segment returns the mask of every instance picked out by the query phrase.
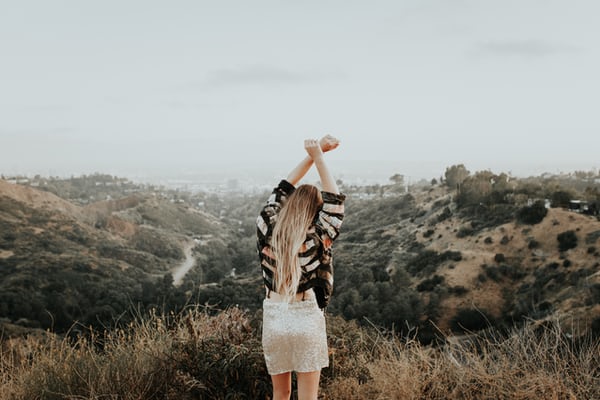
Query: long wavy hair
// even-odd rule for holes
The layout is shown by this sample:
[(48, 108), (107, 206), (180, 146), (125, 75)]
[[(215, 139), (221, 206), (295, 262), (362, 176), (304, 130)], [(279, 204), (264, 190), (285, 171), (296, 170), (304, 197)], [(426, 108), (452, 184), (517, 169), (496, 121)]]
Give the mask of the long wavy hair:
[(271, 241), (271, 245), (277, 264), (277, 269), (275, 279), (275, 290), (289, 302), (294, 299), (300, 280), (302, 271), (298, 254), (306, 238), (306, 234), (323, 202), (319, 189), (312, 185), (303, 184), (299, 186), (289, 198), (278, 215)]

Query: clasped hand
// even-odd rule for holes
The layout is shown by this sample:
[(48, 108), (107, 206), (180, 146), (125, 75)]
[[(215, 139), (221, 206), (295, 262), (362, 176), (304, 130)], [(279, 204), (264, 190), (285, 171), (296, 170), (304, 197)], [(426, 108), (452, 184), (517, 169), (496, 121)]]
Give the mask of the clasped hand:
[(304, 143), (305, 150), (306, 150), (310, 157), (314, 159), (326, 152), (333, 150), (339, 146), (340, 141), (336, 138), (330, 135), (326, 135), (319, 140), (313, 139), (306, 139)]

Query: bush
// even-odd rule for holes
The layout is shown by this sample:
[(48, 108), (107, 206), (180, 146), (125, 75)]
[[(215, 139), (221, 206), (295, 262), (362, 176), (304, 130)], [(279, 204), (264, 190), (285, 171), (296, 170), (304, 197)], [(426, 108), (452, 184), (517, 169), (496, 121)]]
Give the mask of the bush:
[(428, 238), (432, 236), (435, 232), (433, 229), (428, 229), (427, 231), (423, 233), (423, 237), (426, 238)]
[(420, 283), (417, 287), (417, 291), (421, 292), (426, 291), (431, 291), (438, 285), (444, 282), (444, 278), (443, 277), (438, 275), (434, 275), (433, 277), (425, 280)]
[(547, 210), (543, 201), (536, 201), (530, 206), (526, 206), (520, 209), (517, 213), (517, 220), (522, 223), (532, 225), (539, 223), (544, 219), (547, 214)]
[(505, 257), (504, 254), (500, 253), (497, 253), (494, 257), (495, 262), (500, 263), (505, 261)]
[(590, 232), (590, 233), (586, 235), (585, 242), (587, 244), (594, 244), (600, 237), (600, 230), (596, 230), (598, 231)]
[(457, 238), (461, 238), (472, 235), (476, 232), (475, 231), (471, 226), (461, 226), (456, 234)]
[(484, 329), (490, 326), (490, 320), (486, 313), (480, 310), (474, 309), (460, 309), (451, 321), (451, 327), (452, 331), (457, 333), (474, 332)]
[(600, 304), (600, 283), (596, 283), (590, 286), (590, 299), (592, 304)]
[(434, 272), (437, 268), (441, 261), (438, 253), (432, 250), (425, 250), (420, 252), (408, 262), (407, 271), (413, 275), (421, 274), (423, 275), (427, 275)]
[(438, 223), (442, 222), (452, 216), (452, 213), (449, 207), (445, 207), (442, 212), (438, 215), (437, 220)]
[(561, 190), (562, 191), (557, 191), (552, 194), (551, 197), (551, 201), (552, 207), (559, 207), (566, 208), (568, 207), (573, 196), (570, 192), (563, 191)]
[(448, 292), (457, 296), (461, 296), (469, 292), (469, 290), (463, 286), (454, 286), (449, 288)]
[(442, 261), (450, 260), (455, 261), (457, 262), (462, 260), (462, 253), (459, 251), (454, 251), (448, 250), (441, 254), (441, 257)]
[(500, 282), (501, 278), (501, 273), (498, 267), (493, 266), (489, 266), (485, 265), (484, 268), (486, 276), (496, 283)]
[(557, 235), (557, 239), (559, 243), (559, 251), (562, 252), (575, 248), (577, 245), (578, 240), (575, 231), (571, 230), (568, 230)]
[(438, 253), (432, 250), (421, 250), (418, 254), (408, 261), (406, 270), (414, 276), (418, 275), (425, 276), (433, 274), (441, 263), (451, 260), (452, 261), (458, 261), (462, 260), (462, 255), (460, 251), (446, 251), (442, 253)]
[(527, 275), (525, 271), (523, 271), (519, 266), (503, 264), (498, 267), (498, 268), (501, 274), (506, 277), (515, 281), (521, 279)]

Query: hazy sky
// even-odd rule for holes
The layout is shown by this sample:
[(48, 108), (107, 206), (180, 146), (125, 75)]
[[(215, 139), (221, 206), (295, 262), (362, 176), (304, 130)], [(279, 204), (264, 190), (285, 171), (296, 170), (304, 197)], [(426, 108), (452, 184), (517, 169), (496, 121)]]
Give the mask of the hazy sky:
[(352, 166), (412, 176), (438, 177), (449, 164), (464, 163), (471, 171), (486, 169), (519, 173), (600, 168), (600, 2), (596, 0), (494, 0), (296, 1), (108, 0), (96, 1), (0, 0), (0, 173), (80, 174), (97, 171), (123, 175), (162, 172), (225, 170), (239, 176), (263, 169), (288, 170), (303, 156), (302, 139), (331, 133), (340, 137), (343, 145), (329, 156), (333, 167), (349, 172)]

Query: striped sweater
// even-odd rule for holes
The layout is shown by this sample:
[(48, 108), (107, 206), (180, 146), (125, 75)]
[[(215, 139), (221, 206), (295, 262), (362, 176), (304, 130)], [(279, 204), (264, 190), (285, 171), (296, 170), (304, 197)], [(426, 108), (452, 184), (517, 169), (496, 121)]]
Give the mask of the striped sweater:
[[(344, 214), (344, 207), (345, 195), (326, 192), (322, 192), (323, 204), (315, 217), (313, 225), (308, 230), (306, 239), (300, 249), (299, 256), (302, 272), (297, 294), (313, 288), (320, 308), (324, 308), (328, 305), (333, 289), (333, 265), (331, 248), (334, 240), (338, 237)], [(257, 219), (257, 247), (261, 264), (264, 284), (269, 290), (274, 291), (274, 276), (277, 264), (270, 245), (272, 233), (280, 210), (284, 206), (288, 196), (294, 192), (295, 187), (286, 180), (282, 180), (272, 193)]]

